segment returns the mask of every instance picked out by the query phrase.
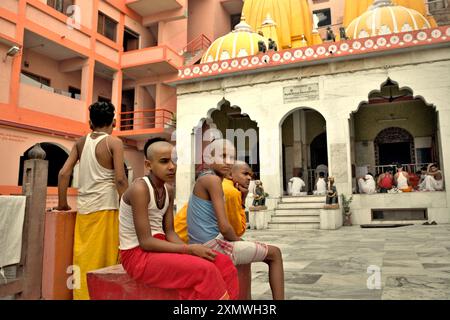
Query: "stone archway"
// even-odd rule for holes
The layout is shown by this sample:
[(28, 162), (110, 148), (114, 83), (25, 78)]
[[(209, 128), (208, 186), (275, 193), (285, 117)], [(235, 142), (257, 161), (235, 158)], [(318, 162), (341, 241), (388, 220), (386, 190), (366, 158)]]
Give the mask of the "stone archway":
[(328, 147), (326, 129), (326, 121), (322, 114), (314, 109), (304, 107), (292, 110), (281, 120), (282, 160), (283, 188), (285, 193), (287, 193), (289, 180), (295, 176), (300, 176), (304, 181), (307, 187), (307, 192), (311, 194), (314, 189), (316, 176), (315, 171), (318, 166), (328, 166)]
[(415, 152), (414, 137), (407, 130), (397, 127), (388, 127), (390, 128), (383, 129), (376, 137), (374, 141), (375, 151), (375, 159), (376, 165), (390, 165), (395, 163), (406, 164), (410, 164), (415, 163)]
[(357, 110), (350, 115), (350, 135), (353, 187), (354, 191), (356, 187), (356, 179), (370, 172), (375, 176), (385, 171), (395, 163), (401, 163), (410, 174), (414, 174), (429, 163), (437, 163), (440, 167), (440, 142), (438, 114), (435, 107), (425, 101), (423, 97), (415, 96), (412, 89), (405, 87), (400, 87), (398, 83), (389, 78), (381, 85), (379, 90), (374, 90), (369, 93), (367, 101), (360, 103)]
[(203, 169), (203, 151), (208, 144), (213, 140), (219, 138), (225, 138), (233, 142), (237, 151), (237, 159), (247, 162), (251, 167), (256, 176), (260, 175), (259, 152), (259, 128), (257, 122), (251, 119), (249, 115), (243, 113), (239, 106), (232, 106), (229, 101), (222, 99), (218, 104), (216, 108), (209, 111), (207, 117), (200, 120), (198, 125), (194, 128), (195, 142), (195, 176)]
[[(48, 173), (47, 186), (52, 186), (54, 187), (58, 185), (58, 176), (59, 172), (63, 166), (68, 157), (68, 153), (62, 148), (56, 144), (52, 143), (43, 142), (39, 144), (46, 153), (46, 160), (49, 160)], [(34, 147), (32, 146), (26, 150), (20, 158), (19, 172), (18, 185), (20, 186), (22, 185), (23, 171), (24, 161), (28, 159), (28, 152)], [(73, 175), (70, 180), (70, 186), (72, 183)]]

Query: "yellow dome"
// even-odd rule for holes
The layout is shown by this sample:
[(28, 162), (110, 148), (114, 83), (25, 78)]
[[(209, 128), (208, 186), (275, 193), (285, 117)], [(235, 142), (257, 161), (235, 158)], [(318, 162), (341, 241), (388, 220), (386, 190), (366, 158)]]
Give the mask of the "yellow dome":
[(306, 37), (307, 42), (311, 45), (313, 21), (312, 18), (312, 13), (309, 7), (308, 1), (302, 0), (245, 0), (242, 13), (247, 19), (248, 24), (255, 30), (258, 30), (266, 19), (269, 14), (277, 26), (278, 48), (283, 49), (296, 47), (300, 46), (302, 35)]
[(350, 23), (346, 30), (347, 36), (351, 39), (363, 38), (372, 36), (402, 32), (430, 28), (431, 26), (428, 20), (421, 14), (418, 11), (401, 6), (395, 5), (392, 4), (391, 0), (375, 0), (373, 6), (367, 11)]
[[(369, 7), (375, 2), (372, 0), (345, 0), (345, 7), (343, 24), (346, 27), (356, 18), (362, 14), (369, 9)], [(428, 19), (432, 27), (436, 27), (437, 24), (432, 15), (427, 16), (427, 11), (425, 1), (413, 0), (392, 0), (393, 4), (406, 7), (417, 11)]]
[(201, 60), (201, 63), (204, 63), (229, 59), (254, 55), (258, 54), (258, 41), (264, 41), (268, 49), (268, 40), (257, 33), (252, 31), (251, 27), (245, 22), (245, 18), (242, 18), (242, 21), (237, 25), (233, 31), (215, 40), (206, 51)]

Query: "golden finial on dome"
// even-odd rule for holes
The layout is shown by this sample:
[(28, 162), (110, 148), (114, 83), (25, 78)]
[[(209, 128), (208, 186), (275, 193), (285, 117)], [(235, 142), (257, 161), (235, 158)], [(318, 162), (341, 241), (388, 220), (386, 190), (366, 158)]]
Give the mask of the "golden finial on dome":
[(268, 25), (275, 26), (277, 25), (273, 19), (272, 18), (270, 14), (271, 13), (268, 13), (265, 20), (262, 22), (262, 26)]
[(243, 14), (242, 13), (240, 23), (239, 23), (235, 26), (234, 31), (241, 31), (252, 32), (252, 29), (250, 25), (246, 23), (245, 15)]
[(394, 2), (393, 4), (392, 0), (374, 0), (374, 1), (371, 7), (369, 8), (370, 10), (382, 7), (390, 6), (394, 6)]

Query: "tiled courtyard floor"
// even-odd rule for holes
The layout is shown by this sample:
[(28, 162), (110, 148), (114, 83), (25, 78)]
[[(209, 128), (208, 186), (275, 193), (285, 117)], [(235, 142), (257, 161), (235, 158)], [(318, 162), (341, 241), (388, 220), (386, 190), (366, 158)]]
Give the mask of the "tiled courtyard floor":
[[(450, 299), (450, 224), (430, 226), (417, 225), (395, 228), (377, 228), (365, 229), (358, 226), (344, 227), (334, 231), (320, 230), (300, 230), (296, 231), (274, 230), (248, 230), (244, 236), (245, 240), (255, 240), (279, 246), (282, 251), (284, 260), (286, 299), (294, 300), (311, 299), (361, 299), (368, 300), (391, 299), (398, 300), (421, 299)], [(272, 299), (268, 279), (267, 264), (255, 262), (252, 266), (252, 299), (263, 300)], [(381, 272), (381, 289), (368, 289), (367, 282), (372, 273), (367, 273), (368, 266), (377, 266)]]

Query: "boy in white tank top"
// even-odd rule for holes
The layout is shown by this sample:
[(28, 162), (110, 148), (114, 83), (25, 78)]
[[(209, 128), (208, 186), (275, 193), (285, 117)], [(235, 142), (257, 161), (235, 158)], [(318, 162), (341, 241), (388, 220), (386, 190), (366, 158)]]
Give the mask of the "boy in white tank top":
[(168, 289), (177, 289), (180, 300), (204, 300), (237, 299), (239, 288), (236, 269), (230, 258), (199, 244), (187, 245), (178, 236), (174, 230), (173, 213), (174, 194), (173, 187), (169, 184), (174, 182), (176, 170), (176, 165), (173, 156), (174, 146), (161, 138), (153, 138), (146, 143), (144, 150), (146, 156), (145, 165), (149, 172), (144, 178), (135, 180), (125, 193), (121, 201), (119, 218), (120, 222), (120, 254), (123, 267), (132, 278), (153, 287)]
[(86, 277), (87, 272), (116, 264), (118, 260), (118, 212), (119, 198), (127, 188), (128, 184), (124, 169), (123, 142), (118, 138), (111, 136), (115, 122), (114, 118), (115, 108), (110, 102), (97, 102), (89, 107), (91, 133), (77, 141), (72, 149), (70, 154), (59, 174), (58, 185), (58, 206), (56, 210), (70, 210), (67, 200), (67, 191), (74, 166), (79, 160), (79, 185), (77, 203), (77, 214), (75, 227), (73, 264), (79, 267), (80, 273), (80, 288), (74, 288), (74, 300), (81, 300), (89, 299)]

